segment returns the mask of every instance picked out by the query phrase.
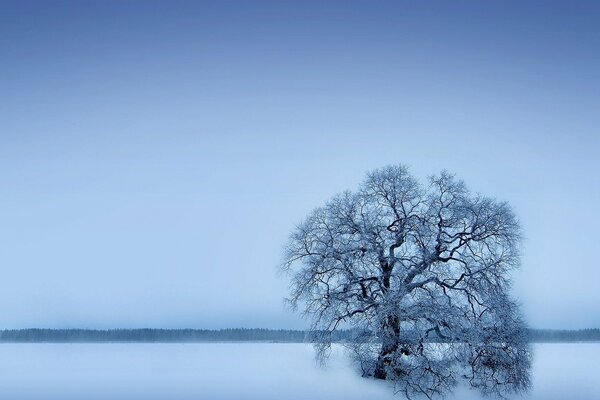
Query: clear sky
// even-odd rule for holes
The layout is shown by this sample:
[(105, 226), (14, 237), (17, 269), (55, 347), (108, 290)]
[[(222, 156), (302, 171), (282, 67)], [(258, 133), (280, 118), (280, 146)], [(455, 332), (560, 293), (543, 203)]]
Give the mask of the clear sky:
[(538, 1), (384, 2), (282, 2), (1, 1), (0, 10), (0, 328), (45, 327), (303, 327), (305, 323), (282, 306), (288, 283), (276, 273), (286, 235), (310, 210), (341, 190), (354, 188), (367, 170), (393, 163), (406, 163), (420, 179), (445, 168), (463, 178), (472, 190), (510, 201), (522, 222), (526, 238), (522, 271), (515, 275), (515, 293), (533, 327), (579, 328), (600, 326), (600, 264), (597, 257), (600, 222), (600, 10), (598, 3)]

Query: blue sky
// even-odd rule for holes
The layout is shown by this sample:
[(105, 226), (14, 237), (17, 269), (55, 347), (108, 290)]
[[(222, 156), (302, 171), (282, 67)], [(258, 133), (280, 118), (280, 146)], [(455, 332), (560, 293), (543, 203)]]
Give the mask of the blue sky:
[(272, 2), (58, 2), (0, 2), (0, 286), (0, 327), (302, 327), (305, 323), (282, 307), (287, 283), (275, 273), (287, 235), (307, 212), (341, 190), (355, 187), (367, 170), (393, 163), (405, 163), (422, 179), (445, 168), (463, 178), (472, 190), (510, 201), (522, 222), (526, 238), (522, 270), (514, 275), (515, 291), (532, 326), (577, 328), (600, 326), (600, 270), (595, 256), (600, 205), (600, 133), (600, 8), (592, 2)]

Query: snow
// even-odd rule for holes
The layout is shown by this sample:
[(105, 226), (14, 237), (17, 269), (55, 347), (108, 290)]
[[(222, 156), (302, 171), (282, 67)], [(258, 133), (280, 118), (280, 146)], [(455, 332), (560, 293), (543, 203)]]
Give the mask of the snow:
[[(17, 400), (58, 399), (213, 399), (234, 400), (259, 399), (272, 400), (329, 399), (400, 399), (387, 384), (360, 378), (350, 366), (341, 349), (336, 349), (327, 367), (321, 368), (314, 362), (312, 346), (302, 344), (234, 343), (217, 343), (213, 344), (0, 344), (0, 397)], [(529, 399), (535, 400), (582, 399), (600, 399), (600, 344), (539, 344), (534, 346), (534, 389)], [(452, 399), (473, 400), (481, 398), (474, 392), (460, 388)]]

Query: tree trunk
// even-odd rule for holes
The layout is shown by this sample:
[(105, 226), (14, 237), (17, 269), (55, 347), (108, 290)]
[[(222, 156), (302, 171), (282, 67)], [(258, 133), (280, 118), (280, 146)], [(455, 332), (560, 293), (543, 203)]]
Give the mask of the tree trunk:
[(377, 361), (374, 373), (374, 377), (378, 379), (385, 379), (389, 376), (386, 367), (391, 363), (391, 359), (396, 351), (397, 351), (400, 344), (400, 322), (397, 316), (388, 316), (382, 324), (382, 343), (380, 352)]

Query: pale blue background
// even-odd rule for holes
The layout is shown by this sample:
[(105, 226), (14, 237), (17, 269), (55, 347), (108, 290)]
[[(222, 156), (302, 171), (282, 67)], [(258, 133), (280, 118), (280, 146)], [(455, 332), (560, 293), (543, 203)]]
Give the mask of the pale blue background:
[(510, 201), (521, 220), (527, 236), (523, 270), (515, 276), (515, 291), (532, 326), (571, 328), (600, 326), (600, 266), (598, 262), (600, 135), (600, 10), (594, 2), (303, 2), (61, 2), (1, 1), (0, 10), (0, 328), (41, 327), (304, 327), (304, 323), (282, 307), (287, 282), (276, 275), (282, 244), (297, 221), (336, 192), (356, 186), (366, 170), (397, 162), (407, 163), (421, 179), (446, 167), (465, 179), (472, 189)]

